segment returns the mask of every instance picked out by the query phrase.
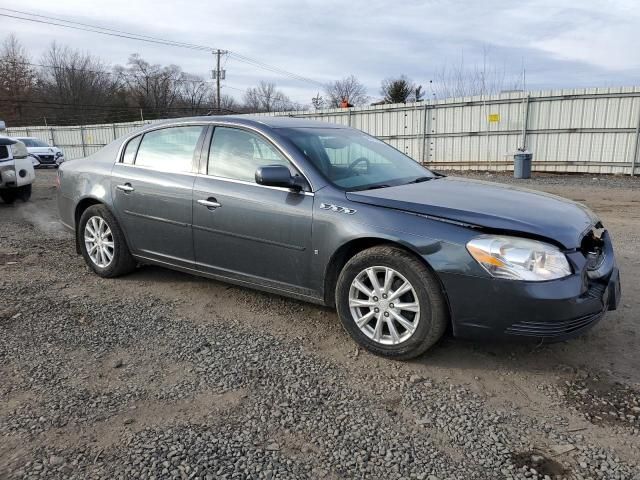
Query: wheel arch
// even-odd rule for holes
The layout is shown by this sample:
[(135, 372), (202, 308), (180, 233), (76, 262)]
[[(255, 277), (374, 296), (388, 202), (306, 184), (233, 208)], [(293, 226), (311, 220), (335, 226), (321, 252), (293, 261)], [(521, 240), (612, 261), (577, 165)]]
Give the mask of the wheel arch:
[[(118, 220), (112, 209), (102, 200), (92, 196), (86, 196), (77, 202), (74, 212), (74, 226), (76, 233), (76, 250), (78, 254), (81, 254), (80, 242), (78, 233), (80, 220), (84, 212), (90, 207), (96, 205), (100, 205), (105, 207), (119, 224)], [(121, 226), (119, 225), (122, 231), (129, 250), (131, 247), (127, 234)]]
[(329, 261), (325, 270), (324, 293), (325, 302), (328, 306), (335, 307), (335, 291), (338, 277), (344, 266), (350, 258), (362, 251), (373, 247), (383, 245), (396, 247), (408, 253), (417, 259), (428, 268), (437, 280), (445, 302), (449, 319), (451, 319), (451, 311), (448, 296), (440, 277), (427, 260), (410, 246), (402, 242), (391, 239), (379, 237), (360, 237), (348, 241), (341, 245), (334, 253)]

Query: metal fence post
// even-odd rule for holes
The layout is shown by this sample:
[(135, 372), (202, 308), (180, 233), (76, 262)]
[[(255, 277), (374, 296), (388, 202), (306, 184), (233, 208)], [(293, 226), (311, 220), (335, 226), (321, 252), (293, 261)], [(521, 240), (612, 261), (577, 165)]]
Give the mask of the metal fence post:
[(638, 154), (638, 151), (640, 147), (640, 107), (638, 110), (638, 116), (636, 124), (635, 139), (633, 153), (630, 164), (630, 175), (632, 178), (635, 174), (635, 171)]
[(428, 102), (426, 99), (424, 105), (423, 117), (422, 140), (422, 153), (421, 155), (422, 163), (426, 163), (426, 140), (427, 120), (427, 115), (428, 111), (427, 106), (428, 106)]
[(113, 139), (116, 140), (117, 138), (117, 132), (115, 123), (112, 124), (113, 135)]
[(81, 141), (82, 151), (83, 157), (86, 157), (86, 146), (84, 136), (84, 126), (80, 126)]
[(527, 94), (525, 102), (524, 116), (523, 120), (522, 133), (522, 137), (521, 142), (522, 150), (526, 150), (527, 142), (527, 133), (529, 113), (530, 96), (531, 95)]
[(349, 108), (348, 111), (348, 126), (350, 127), (352, 126), (351, 117), (351, 108)]
[(55, 142), (54, 129), (52, 128), (50, 128), (50, 136), (51, 144), (52, 146), (56, 146)]

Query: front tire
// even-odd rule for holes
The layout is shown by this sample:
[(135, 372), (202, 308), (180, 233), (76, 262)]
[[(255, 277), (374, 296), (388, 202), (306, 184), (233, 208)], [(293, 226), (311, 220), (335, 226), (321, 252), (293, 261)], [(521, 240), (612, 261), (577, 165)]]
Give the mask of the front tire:
[(32, 184), (28, 184), (17, 188), (16, 197), (25, 202), (29, 201), (31, 197), (32, 191)]
[(85, 210), (81, 217), (76, 230), (77, 240), (83, 257), (88, 266), (98, 275), (105, 278), (112, 278), (129, 273), (135, 269), (136, 263), (129, 251), (124, 235), (115, 218), (104, 205), (93, 205)]
[(8, 189), (4, 189), (0, 190), (0, 197), (4, 202), (6, 204), (13, 204), (17, 198), (17, 193), (15, 189), (14, 188), (10, 188)]
[(391, 246), (378, 246), (360, 252), (348, 261), (339, 276), (336, 288), (336, 300), (338, 313), (344, 328), (356, 342), (376, 355), (402, 360), (418, 357), (436, 343), (445, 332), (448, 321), (446, 303), (437, 278), (421, 261), (402, 249)]

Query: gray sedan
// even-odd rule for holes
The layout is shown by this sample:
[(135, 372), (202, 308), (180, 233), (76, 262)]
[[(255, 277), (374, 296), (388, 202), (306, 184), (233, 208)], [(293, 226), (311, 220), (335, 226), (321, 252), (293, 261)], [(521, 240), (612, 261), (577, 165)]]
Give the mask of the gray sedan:
[(570, 338), (591, 327), (608, 310), (616, 308), (620, 298), (619, 276), (610, 237), (596, 216), (584, 206), (555, 196), (483, 182), (447, 177), (430, 171), (378, 139), (344, 126), (280, 117), (202, 117), (156, 123), (116, 141), (86, 159), (64, 163), (59, 170), (58, 204), (62, 223), (75, 233), (77, 250), (98, 275), (111, 278), (131, 272), (140, 264), (153, 264), (337, 308), (343, 327), (361, 345), (376, 354), (403, 359), (417, 356), (436, 343), (448, 328), (456, 337), (525, 338), (548, 341)]

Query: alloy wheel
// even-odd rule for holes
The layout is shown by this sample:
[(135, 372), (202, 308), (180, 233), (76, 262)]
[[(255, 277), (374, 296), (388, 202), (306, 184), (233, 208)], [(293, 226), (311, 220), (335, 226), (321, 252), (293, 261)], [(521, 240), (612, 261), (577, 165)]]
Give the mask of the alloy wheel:
[(85, 224), (84, 235), (85, 246), (88, 256), (95, 265), (101, 268), (105, 268), (109, 266), (113, 259), (115, 251), (114, 241), (112, 232), (106, 221), (101, 216), (91, 216)]
[(396, 345), (409, 339), (417, 328), (420, 316), (420, 304), (415, 288), (403, 275), (391, 268), (382, 266), (374, 266), (361, 271), (354, 279), (351, 285), (349, 295), (349, 308), (354, 321), (362, 333), (375, 342), (385, 345)]

